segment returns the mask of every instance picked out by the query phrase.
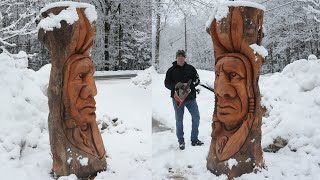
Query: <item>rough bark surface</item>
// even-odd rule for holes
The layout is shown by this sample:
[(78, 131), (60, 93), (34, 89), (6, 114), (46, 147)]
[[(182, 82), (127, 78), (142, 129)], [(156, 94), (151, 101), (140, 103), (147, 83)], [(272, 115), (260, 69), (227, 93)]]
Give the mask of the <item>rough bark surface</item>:
[[(215, 106), (212, 127), (212, 139), (207, 161), (207, 168), (213, 173), (217, 175), (226, 174), (230, 180), (246, 173), (250, 173), (264, 166), (261, 144), (261, 130), (262, 112), (260, 102), (260, 93), (258, 83), (261, 68), (264, 58), (258, 54), (254, 54), (253, 50), (249, 46), (253, 44), (261, 45), (263, 34), (262, 30), (263, 12), (262, 10), (250, 7), (230, 7), (228, 16), (218, 21), (214, 20), (211, 25), (209, 30), (213, 43), (214, 49), (216, 78), (214, 83), (215, 89)], [(234, 160), (238, 161), (231, 168), (231, 165)]]
[[(57, 177), (74, 174), (81, 178), (93, 177), (99, 172), (105, 170), (107, 166), (105, 155), (106, 153), (100, 132), (96, 123), (95, 108), (95, 104), (94, 97), (97, 93), (95, 83), (93, 78), (94, 68), (90, 55), (90, 51), (92, 47), (95, 34), (95, 26), (89, 23), (83, 9), (78, 8), (77, 13), (79, 17), (78, 21), (71, 25), (67, 24), (65, 21), (61, 21), (61, 28), (50, 31), (39, 30), (38, 37), (41, 43), (45, 45), (49, 50), (51, 55), (51, 63), (52, 65), (48, 90), (48, 97), (49, 111), (48, 124), (50, 143), (53, 162), (53, 171)], [(68, 7), (57, 7), (48, 10), (40, 15), (45, 19), (51, 13), (56, 15)]]

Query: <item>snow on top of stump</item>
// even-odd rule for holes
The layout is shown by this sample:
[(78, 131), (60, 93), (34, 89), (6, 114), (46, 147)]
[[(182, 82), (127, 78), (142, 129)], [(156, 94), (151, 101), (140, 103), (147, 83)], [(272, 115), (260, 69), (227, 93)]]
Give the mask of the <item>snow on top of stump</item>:
[(71, 25), (79, 19), (76, 9), (77, 8), (85, 8), (85, 14), (91, 24), (95, 21), (97, 20), (97, 13), (94, 6), (90, 4), (67, 1), (64, 1), (60, 2), (50, 3), (40, 10), (40, 14), (50, 9), (57, 7), (67, 7), (66, 9), (62, 10), (59, 14), (55, 15), (51, 12), (46, 18), (42, 19), (38, 25), (38, 31), (39, 29), (43, 29), (46, 31), (51, 31), (55, 28), (61, 28), (61, 24), (60, 22), (64, 20), (65, 21), (69, 24)]
[(267, 9), (262, 5), (257, 3), (245, 1), (225, 1), (227, 2), (223, 2), (222, 5), (228, 6), (239, 7), (237, 6), (251, 7), (263, 10), (264, 11)]
[(237, 7), (241, 6), (244, 7), (251, 7), (263, 10), (264, 11), (267, 9), (262, 5), (257, 3), (244, 1), (225, 1), (227, 2), (222, 2), (222, 3), (217, 5), (213, 10), (213, 12), (210, 17), (206, 23), (206, 27), (207, 29), (210, 28), (212, 22), (215, 18), (218, 22), (219, 21), (227, 16), (229, 12), (229, 8), (230, 6)]

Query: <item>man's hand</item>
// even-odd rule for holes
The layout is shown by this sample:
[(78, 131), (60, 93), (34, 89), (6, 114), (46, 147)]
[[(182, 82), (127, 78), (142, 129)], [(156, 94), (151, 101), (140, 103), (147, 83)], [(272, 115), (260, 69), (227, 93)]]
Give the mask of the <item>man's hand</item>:
[(179, 89), (183, 88), (183, 87), (185, 83), (179, 82), (175, 85), (175, 89)]
[(185, 83), (179, 82), (175, 85), (175, 89), (183, 89), (187, 87), (188, 83)]

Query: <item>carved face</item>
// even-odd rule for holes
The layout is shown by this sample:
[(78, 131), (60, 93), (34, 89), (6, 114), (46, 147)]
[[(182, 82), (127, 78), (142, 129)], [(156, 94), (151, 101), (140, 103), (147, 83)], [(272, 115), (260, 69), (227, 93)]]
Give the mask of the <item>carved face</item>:
[(84, 130), (87, 128), (86, 123), (94, 122), (96, 118), (95, 109), (95, 102), (94, 97), (97, 93), (97, 91), (93, 75), (94, 73), (94, 67), (91, 60), (88, 58), (84, 58), (84, 59), (76, 61), (71, 64), (69, 78), (67, 84), (67, 93), (70, 107), (70, 111), (71, 117), (79, 123), (79, 125), (83, 125), (82, 128)]
[(216, 113), (218, 118), (225, 126), (227, 130), (231, 130), (237, 128), (242, 122), (244, 118), (248, 112), (248, 95), (246, 87), (246, 69), (244, 64), (241, 59), (233, 57), (224, 57), (217, 62), (215, 69), (216, 77), (214, 85), (215, 92), (217, 99), (216, 107), (217, 111)]

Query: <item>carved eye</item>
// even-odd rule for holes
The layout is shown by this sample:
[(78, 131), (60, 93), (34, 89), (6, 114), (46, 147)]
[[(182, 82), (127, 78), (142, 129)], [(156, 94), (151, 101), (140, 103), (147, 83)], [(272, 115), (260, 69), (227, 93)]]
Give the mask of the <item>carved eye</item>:
[(230, 75), (230, 79), (232, 79), (240, 77), (240, 75), (235, 72), (231, 72)]
[(231, 72), (229, 75), (230, 81), (238, 81), (242, 79), (242, 77), (238, 74), (235, 72)]
[(79, 73), (75, 78), (75, 80), (79, 80), (80, 81), (81, 80), (82, 82), (82, 80), (85, 76), (85, 74), (81, 73)]
[(220, 74), (219, 72), (216, 72), (216, 78), (218, 78)]
[(233, 78), (237, 77), (238, 74), (234, 72), (231, 72), (230, 74), (231, 78)]

